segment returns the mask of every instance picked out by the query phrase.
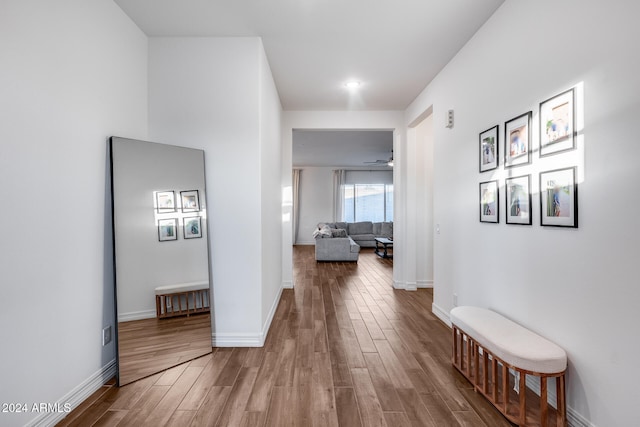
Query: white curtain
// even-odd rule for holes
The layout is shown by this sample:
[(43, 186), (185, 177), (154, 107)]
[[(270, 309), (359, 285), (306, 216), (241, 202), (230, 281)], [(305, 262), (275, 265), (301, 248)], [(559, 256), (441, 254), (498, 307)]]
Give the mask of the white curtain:
[(333, 170), (333, 188), (334, 210), (334, 214), (333, 221), (336, 222), (343, 221), (344, 203), (344, 189), (346, 174), (346, 170)]
[(292, 223), (293, 243), (295, 244), (297, 240), (299, 220), (299, 193), (300, 177), (301, 169), (293, 169), (292, 174), (292, 195), (293, 199), (292, 214)]

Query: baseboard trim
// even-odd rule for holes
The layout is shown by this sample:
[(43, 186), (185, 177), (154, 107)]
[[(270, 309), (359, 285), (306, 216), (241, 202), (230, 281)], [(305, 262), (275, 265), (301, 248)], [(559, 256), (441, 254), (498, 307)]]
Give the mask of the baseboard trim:
[(452, 327), (452, 324), (449, 317), (449, 313), (434, 303), (432, 303), (432, 313), (447, 325), (447, 326)]
[[(63, 408), (68, 404), (71, 412), (76, 408), (94, 393), (98, 390), (108, 381), (116, 375), (117, 364), (115, 359), (113, 359), (83, 382), (68, 393), (56, 402), (58, 408)], [(69, 412), (52, 412), (48, 413), (44, 413), (25, 425), (25, 427), (46, 427), (55, 425), (67, 416)]]
[(263, 326), (261, 334), (261, 342), (260, 347), (264, 346), (265, 341), (273, 319), (275, 314), (282, 295), (283, 288), (280, 288), (278, 294), (273, 303), (270, 310), (266, 320)]
[(142, 311), (133, 312), (125, 313), (120, 313), (118, 316), (118, 322), (122, 322), (154, 318), (156, 317), (156, 310), (146, 310)]
[(282, 288), (285, 289), (292, 289), (294, 288), (293, 281), (283, 281), (282, 284)]
[(567, 421), (569, 427), (597, 427), (589, 421), (584, 417), (572, 408), (567, 405)]
[(316, 239), (312, 240), (306, 241), (308, 240), (302, 241), (298, 241), (293, 245), (306, 245), (315, 246), (315, 240)]
[(392, 285), (394, 289), (402, 290), (406, 289), (406, 287), (405, 282), (401, 281), (398, 281), (394, 280)]
[(280, 288), (279, 292), (272, 305), (267, 318), (260, 333), (212, 333), (212, 347), (263, 347), (271, 324), (281, 297), (283, 288)]
[(214, 333), (212, 335), (212, 347), (261, 347), (261, 333)]
[(418, 280), (417, 283), (417, 288), (421, 289), (428, 288), (432, 288), (434, 287), (433, 282), (433, 280)]

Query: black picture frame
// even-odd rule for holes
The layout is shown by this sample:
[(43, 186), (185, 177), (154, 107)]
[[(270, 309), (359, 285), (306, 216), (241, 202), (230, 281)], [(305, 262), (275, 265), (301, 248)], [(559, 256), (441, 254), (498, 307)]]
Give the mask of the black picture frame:
[(165, 218), (158, 220), (158, 238), (160, 242), (177, 240), (178, 238), (177, 234), (178, 230), (178, 218)]
[(175, 192), (171, 190), (165, 191), (159, 191), (155, 192), (155, 206), (158, 213), (171, 213), (176, 211)]
[(531, 192), (531, 175), (523, 175), (516, 177), (510, 177), (505, 180), (505, 201), (506, 223), (520, 225), (532, 225)]
[(497, 125), (484, 131), (479, 134), (479, 171), (484, 172), (496, 169), (499, 164), (499, 125)]
[(561, 227), (578, 228), (578, 184), (576, 180), (577, 172), (577, 167), (571, 167), (540, 172), (540, 226)]
[(183, 233), (184, 239), (202, 238), (202, 225), (200, 216), (193, 217), (185, 217), (183, 220)]
[(180, 191), (181, 208), (183, 213), (192, 212), (199, 212), (200, 210), (199, 194), (198, 190), (191, 190), (187, 191)]
[(577, 136), (576, 127), (576, 92), (573, 87), (540, 103), (539, 108), (539, 156), (544, 157), (557, 154), (575, 149)]
[(503, 150), (504, 148), (504, 168), (510, 168), (525, 165), (531, 163), (531, 153), (532, 149), (531, 130), (532, 111), (530, 111), (505, 122), (504, 127)]
[(479, 221), (485, 223), (499, 223), (499, 184), (497, 180), (490, 181), (482, 182), (479, 185)]

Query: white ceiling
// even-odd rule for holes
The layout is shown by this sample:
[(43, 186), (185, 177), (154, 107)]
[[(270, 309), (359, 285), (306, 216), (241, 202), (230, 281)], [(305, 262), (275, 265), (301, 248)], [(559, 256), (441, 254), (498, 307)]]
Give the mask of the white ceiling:
[(293, 130), (293, 139), (292, 162), (294, 167), (314, 166), (319, 167), (339, 167), (377, 169), (390, 169), (386, 166), (380, 166), (373, 164), (368, 164), (364, 162), (374, 162), (378, 160), (387, 160), (392, 156), (393, 142), (393, 131), (388, 130)]
[[(114, 0), (148, 36), (261, 36), (284, 110), (404, 110), (424, 88), (505, 0), (221, 0)], [(362, 87), (355, 94), (344, 88), (344, 82), (351, 79), (362, 81)]]

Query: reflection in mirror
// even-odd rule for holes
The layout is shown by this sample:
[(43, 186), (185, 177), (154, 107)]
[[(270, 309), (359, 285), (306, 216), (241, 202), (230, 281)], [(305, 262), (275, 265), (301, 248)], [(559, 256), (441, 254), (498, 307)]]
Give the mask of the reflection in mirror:
[(205, 186), (204, 151), (116, 137), (111, 137), (111, 168), (116, 296), (118, 371), (118, 385), (124, 385), (211, 352), (210, 282), (209, 278), (207, 212)]

